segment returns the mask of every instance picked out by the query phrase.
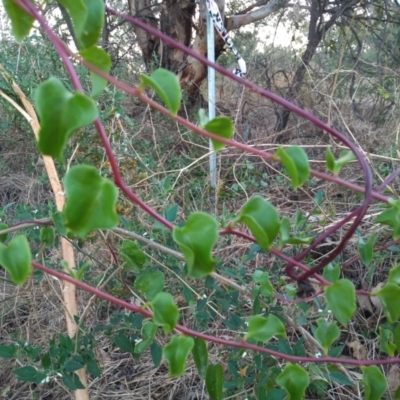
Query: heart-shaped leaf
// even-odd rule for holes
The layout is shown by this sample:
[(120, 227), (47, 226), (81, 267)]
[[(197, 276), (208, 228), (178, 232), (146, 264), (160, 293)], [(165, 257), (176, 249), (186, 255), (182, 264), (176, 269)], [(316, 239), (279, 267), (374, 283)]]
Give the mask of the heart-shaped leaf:
[(394, 342), (394, 335), (392, 331), (388, 329), (384, 329), (383, 327), (379, 327), (379, 352), (381, 353), (385, 353), (389, 355), (389, 357), (393, 357), (395, 353), (396, 349), (396, 345)]
[(150, 305), (153, 311), (153, 320), (155, 324), (163, 326), (165, 334), (167, 334), (173, 330), (178, 322), (179, 318), (179, 311), (175, 303), (173, 297), (169, 293), (161, 292), (151, 301)]
[(223, 389), (224, 379), (222, 366), (219, 364), (211, 364), (207, 367), (206, 376), (206, 385), (207, 391), (211, 400), (223, 400)]
[(350, 281), (346, 279), (341, 279), (336, 281), (336, 282), (329, 286), (325, 287), (325, 295), (327, 303), (332, 312), (335, 317), (342, 325), (346, 326), (349, 321), (352, 317), (356, 311), (356, 300), (355, 289), (354, 284)]
[(113, 182), (100, 176), (96, 168), (84, 165), (78, 165), (71, 168), (66, 175), (64, 181), (66, 196), (66, 204), (64, 209), (65, 225), (74, 233), (84, 239), (89, 232), (98, 229), (111, 229), (118, 225), (118, 217), (115, 210), (118, 194), (118, 192)]
[(0, 243), (0, 264), (9, 274), (12, 280), (15, 284), (22, 285), (30, 275), (31, 271), (31, 254), (29, 244), (26, 237), (22, 235), (14, 237), (7, 245)]
[(124, 268), (138, 272), (142, 270), (147, 260), (146, 254), (142, 251), (137, 243), (131, 240), (124, 240), (122, 245), (121, 252), (121, 258), (125, 261)]
[(333, 283), (337, 281), (339, 279), (341, 271), (340, 265), (335, 263), (329, 263), (324, 269), (323, 276), (326, 280)]
[(314, 333), (315, 338), (321, 345), (323, 349), (325, 355), (327, 355), (328, 351), (331, 346), (340, 336), (340, 330), (335, 321), (329, 322), (324, 318), (319, 318), (317, 321), (317, 328)]
[(257, 242), (264, 250), (268, 251), (279, 231), (280, 227), (279, 215), (274, 206), (259, 196), (254, 196), (244, 205), (238, 218), (233, 222), (242, 222), (246, 224), (255, 238)]
[(283, 388), (286, 392), (288, 400), (301, 400), (304, 398), (306, 389), (310, 382), (309, 374), (300, 366), (288, 363), (284, 369), (281, 373), (276, 379), (277, 384)]
[(250, 339), (254, 339), (258, 341), (264, 342), (268, 341), (275, 336), (278, 337), (285, 338), (286, 334), (285, 327), (283, 323), (279, 318), (272, 314), (270, 314), (266, 317), (260, 316), (255, 316), (251, 317), (248, 321), (248, 332), (246, 336), (246, 340)]
[(368, 267), (371, 263), (373, 259), (374, 252), (373, 250), (377, 236), (373, 235), (365, 242), (361, 236), (359, 236), (358, 243), (358, 249), (360, 256), (361, 259), (364, 264), (364, 265)]
[(214, 271), (215, 267), (215, 261), (212, 256), (212, 250), (218, 238), (218, 222), (211, 216), (202, 212), (197, 212), (190, 215), (184, 227), (175, 227), (173, 231), (173, 239), (179, 246), (185, 258), (187, 264), (189, 276), (193, 278), (202, 278)]
[(380, 300), (386, 315), (389, 323), (393, 323), (399, 320), (400, 316), (400, 309), (399, 305), (400, 293), (400, 287), (396, 284), (392, 283), (388, 283), (380, 290), (378, 292), (372, 293), (373, 296), (377, 296)]
[(98, 112), (95, 104), (92, 99), (79, 92), (71, 94), (57, 78), (49, 78), (48, 80), (39, 85), (35, 93), (35, 103), (37, 108), (41, 123), (38, 146), (42, 154), (48, 155), (63, 161), (63, 151), (69, 139), (74, 131), (90, 124), (97, 118)]
[(3, 4), (7, 14), (11, 21), (11, 30), (12, 34), (18, 42), (22, 42), (24, 38), (28, 36), (34, 22), (34, 18), (29, 15), (24, 11), (12, 0), (3, 0)]
[(192, 337), (186, 336), (180, 335), (182, 336), (173, 336), (168, 344), (164, 347), (163, 354), (169, 365), (169, 371), (171, 376), (178, 376), (182, 375), (185, 369), (187, 358), (191, 351), (194, 345), (194, 341)]
[[(109, 72), (112, 64), (111, 59), (107, 53), (102, 49), (96, 46), (92, 46), (87, 48), (80, 51), (80, 55), (82, 56), (84, 60), (95, 66), (105, 73)], [(90, 72), (92, 83), (91, 98), (96, 99), (100, 96), (104, 89), (107, 85), (107, 80), (104, 78), (91, 71)]]
[(157, 294), (163, 290), (165, 282), (165, 278), (163, 273), (161, 271), (149, 269), (146, 269), (139, 274), (136, 279), (134, 283), (134, 288), (146, 297), (146, 299), (150, 300), (154, 299)]
[(207, 345), (205, 341), (203, 339), (199, 338), (195, 338), (194, 341), (194, 346), (192, 349), (192, 355), (200, 377), (205, 378), (208, 361), (208, 354)]
[[(231, 139), (233, 135), (234, 127), (232, 120), (228, 117), (223, 116), (217, 117), (207, 122), (203, 127), (207, 131), (215, 134), (223, 138)], [(221, 150), (227, 145), (223, 143), (213, 139), (211, 139), (215, 153)]]
[(387, 388), (387, 384), (386, 379), (380, 369), (376, 366), (367, 366), (361, 367), (363, 374), (362, 382), (363, 382), (365, 390), (364, 395), (364, 400), (377, 400), (381, 399)]
[(149, 76), (143, 74), (140, 76), (142, 83), (141, 87), (142, 91), (147, 85), (153, 88), (169, 110), (173, 115), (176, 115), (180, 107), (181, 103), (181, 89), (178, 78), (174, 73), (165, 69), (160, 68), (156, 70)]
[(297, 146), (293, 146), (286, 149), (280, 148), (277, 150), (276, 155), (279, 156), (288, 174), (291, 179), (293, 187), (296, 188), (298, 187), (307, 181), (310, 175), (310, 168), (308, 158), (306, 153), (302, 148)]

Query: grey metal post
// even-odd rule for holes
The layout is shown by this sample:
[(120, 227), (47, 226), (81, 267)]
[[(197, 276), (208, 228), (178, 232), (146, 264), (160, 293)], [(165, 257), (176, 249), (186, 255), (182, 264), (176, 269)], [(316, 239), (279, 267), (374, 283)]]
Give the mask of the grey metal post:
[[(208, 67), (208, 115), (210, 121), (216, 116), (215, 106), (216, 102), (215, 77), (215, 69), (209, 66)], [(215, 50), (214, 27), (213, 22), (208, 12), (207, 13), (207, 57), (209, 61), (215, 62)], [(216, 154), (213, 147), (212, 141), (210, 139), (209, 143), (210, 155), (209, 159), (210, 175), (210, 185), (215, 188), (217, 184), (217, 168)]]

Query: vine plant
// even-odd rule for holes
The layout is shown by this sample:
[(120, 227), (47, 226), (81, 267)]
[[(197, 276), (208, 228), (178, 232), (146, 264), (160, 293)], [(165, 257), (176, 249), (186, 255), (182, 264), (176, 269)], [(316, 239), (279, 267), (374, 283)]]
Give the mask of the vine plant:
[[(307, 365), (321, 363), (354, 365), (361, 367), (364, 399), (372, 400), (381, 399), (387, 388), (386, 379), (378, 365), (399, 363), (400, 343), (400, 266), (395, 266), (390, 270), (387, 282), (380, 290), (373, 292), (357, 290), (351, 281), (341, 277), (341, 267), (334, 260), (342, 251), (362, 221), (372, 201), (382, 202), (385, 208), (375, 221), (393, 228), (394, 241), (400, 238), (400, 200), (388, 198), (381, 193), (400, 173), (397, 169), (374, 191), (370, 169), (363, 155), (349, 139), (304, 110), (209, 61), (139, 20), (105, 7), (103, 0), (60, 0), (72, 19), (80, 50), (76, 55), (54, 34), (41, 12), (39, 2), (27, 0), (2, 0), (12, 24), (12, 34), (21, 42), (29, 33), (35, 20), (40, 24), (59, 54), (75, 89), (71, 93), (55, 76), (40, 84), (35, 93), (34, 101), (41, 125), (37, 146), (41, 153), (64, 162), (64, 150), (75, 130), (94, 124), (112, 169), (113, 182), (101, 176), (95, 166), (75, 165), (69, 169), (64, 178), (66, 204), (63, 211), (54, 213), (48, 220), (32, 221), (1, 229), (0, 262), (15, 284), (22, 285), (31, 274), (33, 268), (68, 282), (109, 302), (143, 316), (145, 320), (142, 329), (143, 340), (135, 346), (120, 345), (138, 356), (151, 345), (160, 326), (165, 335), (172, 335), (162, 351), (172, 376), (184, 374), (187, 358), (192, 354), (200, 376), (204, 378), (210, 399), (223, 399), (223, 370), (221, 364), (209, 364), (206, 341), (274, 357), (286, 361), (286, 365), (276, 379), (276, 385), (282, 388), (288, 399), (302, 399), (311, 381)], [(268, 308), (274, 295), (279, 301), (300, 301), (277, 295), (269, 279), (268, 271), (256, 270), (253, 277), (254, 289), (241, 288), (242, 294), (252, 299), (253, 315), (246, 321), (247, 331), (241, 334), (238, 341), (208, 335), (179, 324), (180, 313), (172, 295), (163, 291), (163, 278), (146, 272), (139, 244), (130, 240), (124, 242), (119, 256), (126, 262), (134, 264), (140, 272), (141, 280), (135, 288), (148, 300), (143, 306), (133, 305), (82, 282), (83, 270), (56, 271), (32, 259), (28, 236), (20, 235), (10, 238), (10, 233), (29, 225), (41, 225), (41, 241), (53, 245), (55, 235), (85, 239), (93, 230), (113, 230), (120, 222), (116, 211), (118, 191), (168, 229), (186, 261), (188, 277), (203, 280), (209, 275), (217, 276), (213, 250), (221, 235), (235, 235), (255, 243), (267, 253), (271, 253), (285, 261), (287, 277), (300, 284), (311, 276), (323, 286), (323, 291), (301, 301), (309, 301), (322, 294), (334, 318), (319, 318), (312, 333), (322, 352), (320, 356), (310, 357), (290, 354), (272, 349), (267, 343), (286, 336), (287, 322)], [(294, 189), (306, 183), (312, 176), (346, 187), (363, 194), (361, 206), (312, 241), (292, 235), (292, 224), (289, 218), (280, 216), (276, 208), (260, 196), (254, 196), (243, 205), (237, 216), (222, 229), (214, 216), (203, 212), (192, 213), (183, 226), (176, 226), (145, 203), (127, 186), (119, 169), (95, 102), (109, 82), (198, 134), (211, 139), (216, 152), (228, 145), (263, 158), (282, 163)], [(224, 116), (208, 121), (203, 110), (199, 112), (199, 126), (178, 115), (181, 104), (181, 90), (178, 79), (173, 73), (162, 69), (155, 70), (150, 76), (142, 74), (140, 87), (131, 87), (110, 76), (111, 61), (105, 51), (97, 46), (106, 12), (127, 20), (163, 40), (166, 45), (176, 47), (248, 88), (304, 117), (343, 143), (349, 148), (336, 159), (328, 148), (326, 155), (326, 173), (311, 169), (306, 153), (299, 147), (280, 148), (273, 154), (233, 141), (233, 122)], [(345, 359), (331, 352), (332, 347), (357, 310), (356, 294), (379, 298), (386, 316), (387, 328), (391, 335), (380, 338), (390, 350), (389, 357), (373, 360)], [(350, 224), (345, 235), (335, 249), (317, 267), (309, 268), (304, 261), (310, 252), (346, 224)], [(74, 372), (86, 366), (93, 375), (98, 372), (92, 358), (87, 356), (64, 360), (63, 384), (74, 390), (84, 388)], [(42, 370), (26, 366), (14, 371), (21, 380), (45, 383), (49, 375), (51, 353), (42, 356)], [(339, 178), (342, 167), (354, 160), (358, 161), (364, 176), (364, 186), (359, 186)], [(74, 58), (91, 70), (92, 90), (90, 94), (85, 93), (70, 58)], [(366, 265), (372, 261), (374, 241), (360, 243), (360, 257)], [(285, 246), (306, 245), (304, 250), (292, 258), (284, 252)], [(0, 346), (0, 357), (16, 357), (15, 345)], [(152, 88), (164, 105), (145, 95), (146, 87)], [(63, 347), (70, 346), (68, 338), (63, 338)], [(252, 235), (237, 228), (245, 225)], [(256, 398), (262, 398), (255, 389)]]

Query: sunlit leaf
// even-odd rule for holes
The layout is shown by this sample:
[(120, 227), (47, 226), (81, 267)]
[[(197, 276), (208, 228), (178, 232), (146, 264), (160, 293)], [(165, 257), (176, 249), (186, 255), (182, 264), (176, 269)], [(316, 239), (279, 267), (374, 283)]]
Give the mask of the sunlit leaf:
[(179, 318), (179, 311), (176, 305), (175, 305), (173, 297), (169, 293), (161, 292), (154, 298), (150, 304), (154, 314), (153, 319), (154, 323), (163, 326), (163, 328), (166, 335), (173, 330), (178, 322)]
[(381, 370), (376, 366), (365, 366), (361, 367), (363, 374), (362, 382), (363, 382), (365, 390), (364, 395), (364, 400), (377, 400), (381, 399), (387, 388), (387, 384), (386, 379)]
[(276, 153), (280, 158), (288, 174), (291, 179), (293, 187), (296, 188), (300, 186), (307, 181), (310, 175), (310, 168), (308, 159), (307, 155), (301, 147), (293, 146), (286, 149), (279, 148)]
[(191, 351), (194, 345), (194, 341), (192, 337), (186, 336), (180, 335), (182, 336), (173, 336), (168, 344), (164, 347), (163, 354), (169, 365), (169, 371), (171, 376), (177, 376), (182, 375), (185, 369), (187, 358)]
[(202, 278), (215, 271), (215, 261), (212, 256), (212, 250), (218, 238), (218, 223), (213, 217), (205, 213), (197, 212), (190, 215), (184, 227), (175, 227), (173, 231), (173, 239), (179, 246), (187, 264), (189, 276), (195, 278)]
[(238, 218), (233, 222), (242, 222), (246, 224), (255, 238), (257, 242), (264, 250), (268, 250), (272, 244), (279, 231), (280, 227), (279, 215), (274, 206), (259, 196), (254, 196), (244, 205)]
[(285, 389), (287, 396), (287, 400), (301, 400), (304, 398), (306, 389), (310, 382), (309, 374), (301, 367), (298, 365), (288, 363), (284, 369), (281, 373), (276, 379), (276, 383), (284, 389)]
[[(207, 131), (215, 134), (223, 138), (227, 139), (231, 139), (233, 135), (234, 127), (232, 120), (228, 117), (222, 116), (221, 117), (217, 117), (206, 123), (203, 127)], [(226, 145), (223, 143), (216, 140), (212, 139), (213, 148), (215, 152), (222, 150)]]
[(15, 284), (22, 285), (30, 275), (31, 271), (31, 254), (29, 244), (27, 238), (23, 234), (15, 237), (6, 245), (0, 242), (0, 264), (8, 273)]
[(342, 325), (346, 326), (349, 321), (352, 317), (356, 311), (356, 300), (355, 289), (354, 284), (350, 281), (346, 279), (340, 279), (335, 282), (331, 285), (325, 287), (325, 295), (327, 303), (330, 309), (335, 317)]
[(91, 98), (79, 92), (74, 94), (70, 93), (58, 79), (52, 77), (38, 86), (35, 92), (35, 104), (40, 118), (41, 126), (39, 137), (38, 147), (42, 154), (49, 155), (63, 162), (63, 152), (69, 139), (75, 130), (86, 126), (90, 124), (97, 118), (98, 112), (96, 105)]
[(142, 83), (141, 88), (144, 89), (147, 85), (153, 88), (169, 110), (172, 114), (176, 115), (180, 107), (181, 103), (181, 89), (178, 77), (172, 72), (162, 68), (158, 68), (149, 76), (143, 74), (140, 76)]

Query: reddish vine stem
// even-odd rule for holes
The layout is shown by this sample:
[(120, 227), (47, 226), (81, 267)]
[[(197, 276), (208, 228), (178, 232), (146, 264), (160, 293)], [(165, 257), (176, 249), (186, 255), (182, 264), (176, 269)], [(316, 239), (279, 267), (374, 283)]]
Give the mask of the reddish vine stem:
[[(285, 361), (303, 363), (309, 362), (318, 363), (328, 363), (354, 365), (358, 366), (373, 365), (384, 365), (400, 363), (400, 357), (376, 360), (363, 360), (347, 359), (332, 357), (309, 357), (293, 356), (273, 350), (248, 343), (244, 341), (238, 342), (227, 339), (219, 338), (199, 332), (190, 329), (178, 324), (175, 329), (185, 335), (204, 339), (204, 340), (224, 345), (230, 347), (242, 348), (262, 353), (285, 360)], [(32, 261), (32, 266), (50, 275), (57, 277), (58, 279), (68, 281), (85, 291), (89, 292), (109, 302), (144, 316), (148, 318), (152, 318), (152, 313), (141, 307), (126, 302), (107, 293), (75, 279), (70, 276), (47, 267), (35, 261)]]

